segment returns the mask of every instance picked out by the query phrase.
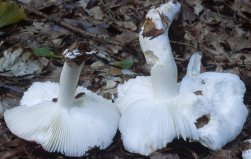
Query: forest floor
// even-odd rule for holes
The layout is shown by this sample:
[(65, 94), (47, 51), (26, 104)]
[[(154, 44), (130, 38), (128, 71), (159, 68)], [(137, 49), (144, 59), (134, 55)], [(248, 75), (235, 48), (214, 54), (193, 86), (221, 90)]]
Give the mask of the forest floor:
[[(111, 0), (107, 1), (99, 0), (44, 0), (38, 1), (16, 0), (15, 3), (24, 8), (26, 18), (20, 22), (0, 28), (0, 107), (2, 111), (17, 106), (23, 94), (34, 81), (58, 81), (62, 69), (63, 61), (61, 56), (63, 51), (75, 42), (87, 42), (98, 51), (85, 63), (85, 67), (81, 74), (79, 84), (109, 99), (116, 97), (116, 85), (139, 75), (150, 75), (145, 66), (145, 60), (139, 45), (138, 34), (146, 13), (153, 6), (158, 6), (166, 1), (162, 0)], [(250, 110), (251, 103), (251, 0), (190, 0), (182, 2), (182, 9), (177, 18), (171, 26), (169, 33), (171, 44), (179, 73), (179, 80), (184, 77), (189, 59), (194, 52), (201, 51), (203, 56), (202, 61), (206, 71), (227, 72), (238, 74), (245, 84), (247, 90), (243, 101)], [(222, 159), (241, 158), (242, 145), (244, 140), (251, 138), (251, 119), (249, 116), (242, 131), (237, 138), (217, 152), (209, 150), (198, 143), (191, 143), (181, 140), (175, 140), (164, 148), (147, 157), (127, 152), (124, 148), (118, 132), (113, 143), (107, 150), (91, 149), (88, 155), (81, 158), (112, 158), (117, 159), (124, 158), (128, 159), (132, 158), (171, 159)], [(40, 145), (22, 140), (11, 133), (6, 126), (1, 112), (0, 115), (0, 159), (25, 159), (68, 158), (61, 154), (45, 152)]]

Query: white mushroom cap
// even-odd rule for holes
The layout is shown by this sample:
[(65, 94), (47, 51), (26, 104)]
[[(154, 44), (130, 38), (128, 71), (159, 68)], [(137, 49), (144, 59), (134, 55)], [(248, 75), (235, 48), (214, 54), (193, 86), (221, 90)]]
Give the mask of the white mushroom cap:
[[(67, 156), (77, 157), (85, 155), (86, 151), (96, 146), (105, 149), (112, 143), (113, 138), (116, 133), (120, 116), (116, 106), (110, 101), (103, 98), (80, 86), (76, 88), (77, 83), (82, 66), (82, 64), (78, 64), (74, 62), (74, 59), (79, 58), (77, 56), (66, 60), (63, 70), (61, 74), (60, 87), (58, 83), (47, 82), (41, 83), (37, 82), (32, 85), (24, 95), (21, 101), (21, 105), (9, 110), (5, 111), (4, 115), (6, 123), (11, 132), (19, 137), (29, 141), (34, 141), (41, 145), (46, 150), (50, 152), (59, 152), (64, 154)], [(84, 92), (85, 94), (77, 98), (74, 96)], [(52, 101), (53, 98), (58, 98), (58, 101)], [(68, 52), (75, 54), (74, 52)]]
[(188, 68), (193, 68), (189, 66), (197, 66), (192, 69), (188, 69), (187, 76), (183, 78), (180, 84), (179, 91), (183, 93), (188, 92), (194, 92), (198, 90), (202, 92), (202, 104), (197, 111), (194, 111), (194, 115), (198, 118), (203, 115), (205, 115), (209, 118), (209, 122), (203, 127), (198, 129), (200, 138), (199, 141), (205, 146), (213, 150), (218, 150), (222, 148), (225, 144), (233, 140), (241, 131), (248, 115), (248, 111), (246, 107), (243, 102), (243, 97), (246, 89), (244, 84), (237, 75), (229, 73), (222, 73), (208, 72), (199, 74), (199, 69), (198, 64), (200, 67), (200, 61), (193, 59), (199, 59), (201, 58), (199, 54), (195, 54), (190, 58), (192, 59), (189, 63)]

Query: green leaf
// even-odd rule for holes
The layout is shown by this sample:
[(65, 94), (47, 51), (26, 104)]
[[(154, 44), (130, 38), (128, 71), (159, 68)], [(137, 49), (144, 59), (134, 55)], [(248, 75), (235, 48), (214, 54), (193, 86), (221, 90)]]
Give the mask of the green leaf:
[(61, 59), (64, 57), (56, 55), (55, 56), (54, 52), (50, 51), (47, 47), (41, 47), (39, 48), (33, 48), (32, 51), (33, 49), (33, 54), (37, 56), (44, 57), (54, 58)]
[(20, 8), (17, 4), (10, 2), (0, 2), (0, 27), (1, 27), (15, 23), (21, 20), (26, 19), (26, 16), (23, 8)]
[(116, 61), (118, 62), (113, 62), (113, 65), (119, 67), (123, 69), (130, 69), (132, 66), (134, 62), (132, 59), (126, 59), (128, 60)]

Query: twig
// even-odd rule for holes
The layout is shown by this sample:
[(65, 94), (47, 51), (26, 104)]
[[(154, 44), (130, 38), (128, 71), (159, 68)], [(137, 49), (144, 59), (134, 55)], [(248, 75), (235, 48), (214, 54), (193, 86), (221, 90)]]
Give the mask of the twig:
[(170, 42), (171, 43), (183, 45), (192, 47), (194, 46), (186, 43), (175, 41), (169, 40)]
[(24, 152), (25, 152), (27, 157), (30, 159), (32, 159), (31, 155), (28, 153), (25, 147), (26, 146), (23, 146)]
[(57, 19), (56, 18), (43, 13), (39, 11), (32, 9), (34, 8), (29, 8), (25, 6), (23, 6), (24, 9), (39, 16), (43, 17), (49, 20), (54, 22), (59, 25), (64, 27), (72, 31), (73, 32), (77, 33), (86, 38), (90, 38), (97, 42), (101, 42), (109, 44), (123, 46), (123, 44), (117, 41), (107, 38), (107, 36), (95, 34), (91, 34), (83, 30), (68, 23), (64, 21)]

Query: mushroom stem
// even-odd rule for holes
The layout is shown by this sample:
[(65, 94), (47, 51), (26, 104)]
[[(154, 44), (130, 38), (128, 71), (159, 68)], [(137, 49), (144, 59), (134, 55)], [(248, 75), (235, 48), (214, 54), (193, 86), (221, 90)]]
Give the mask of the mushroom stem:
[(177, 68), (175, 64), (173, 64), (174, 60), (173, 61), (173, 57), (169, 57), (171, 58), (167, 59), (166, 64), (157, 63), (152, 67), (151, 72), (151, 79), (153, 87), (154, 97), (156, 99), (167, 99), (169, 96), (170, 98), (178, 95), (178, 91), (177, 74)]
[(171, 24), (175, 16), (180, 10), (181, 5), (174, 0), (162, 5), (158, 8), (152, 9), (148, 12), (146, 16), (146, 20), (139, 35), (140, 45), (143, 52), (145, 56), (147, 64), (152, 65), (151, 72), (151, 79), (152, 81), (154, 98), (161, 99), (166, 99), (170, 97), (176, 96), (178, 94), (177, 73), (177, 68), (172, 52), (168, 35), (168, 31)]
[(79, 61), (77, 60), (81, 59), (79, 60), (81, 61), (82, 56), (77, 49), (69, 53), (67, 49), (64, 53), (64, 54), (66, 61), (64, 64), (60, 77), (60, 86), (58, 100), (58, 104), (67, 108), (72, 105), (75, 95), (76, 89), (81, 71), (83, 66), (83, 60), (82, 62), (78, 63)]

